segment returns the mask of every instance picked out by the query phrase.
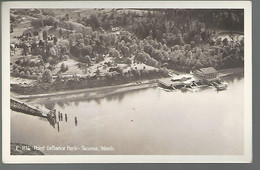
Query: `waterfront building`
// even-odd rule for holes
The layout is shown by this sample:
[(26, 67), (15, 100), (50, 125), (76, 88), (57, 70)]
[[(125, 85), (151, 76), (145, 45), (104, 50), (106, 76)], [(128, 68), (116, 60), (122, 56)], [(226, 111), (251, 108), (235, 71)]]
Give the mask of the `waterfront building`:
[(199, 69), (194, 72), (194, 75), (199, 77), (203, 79), (201, 80), (208, 81), (213, 81), (218, 79), (218, 72), (212, 67), (206, 67), (208, 68), (203, 68)]

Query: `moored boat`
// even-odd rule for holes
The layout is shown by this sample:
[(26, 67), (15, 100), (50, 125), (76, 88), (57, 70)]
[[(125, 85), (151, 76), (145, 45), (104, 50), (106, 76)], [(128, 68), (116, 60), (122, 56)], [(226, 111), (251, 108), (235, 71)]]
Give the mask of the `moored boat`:
[(226, 90), (227, 88), (227, 83), (222, 82), (218, 81), (212, 83), (216, 88), (218, 90)]

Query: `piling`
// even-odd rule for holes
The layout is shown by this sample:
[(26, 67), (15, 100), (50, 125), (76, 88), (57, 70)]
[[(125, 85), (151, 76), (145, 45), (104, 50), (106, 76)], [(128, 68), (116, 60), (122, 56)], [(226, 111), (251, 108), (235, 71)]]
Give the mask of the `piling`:
[(59, 122), (57, 122), (57, 127), (59, 133)]
[(60, 120), (61, 117), (60, 116), (60, 110), (58, 113), (59, 122)]
[(77, 127), (78, 120), (77, 122), (77, 117), (75, 117), (75, 124)]
[(54, 113), (54, 117), (55, 121), (57, 120), (57, 116), (55, 111)]
[(61, 121), (63, 121), (63, 116), (61, 112)]
[(67, 123), (67, 114), (65, 114), (65, 120)]

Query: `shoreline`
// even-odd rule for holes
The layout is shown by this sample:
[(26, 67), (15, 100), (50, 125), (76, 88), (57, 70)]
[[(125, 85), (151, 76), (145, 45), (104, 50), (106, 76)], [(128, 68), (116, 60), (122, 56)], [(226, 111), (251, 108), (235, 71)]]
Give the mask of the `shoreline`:
[(24, 101), (33, 104), (38, 104), (42, 102), (46, 103), (62, 101), (72, 101), (91, 100), (97, 100), (102, 98), (111, 96), (127, 92), (142, 90), (154, 87), (156, 86), (153, 84), (140, 84), (142, 85), (126, 87), (110, 90), (105, 90), (93, 92), (84, 92), (76, 94), (66, 94), (57, 96), (53, 96), (50, 98), (45, 97), (37, 98), (34, 100), (29, 100), (33, 98), (24, 99), (28, 101)]
[[(13, 94), (14, 97), (22, 100), (25, 99), (42, 98), (53, 97), (57, 97), (67, 95), (72, 95), (77, 94), (88, 93), (89, 94), (88, 98), (92, 99), (97, 98), (105, 97), (105, 96), (119, 93), (128, 91), (142, 89), (151, 87), (154, 83), (155, 84), (157, 79), (153, 79), (151, 80), (141, 81), (135, 82), (126, 84), (122, 84), (113, 86), (109, 86), (93, 88), (81, 89), (75, 90), (71, 90), (59, 92), (51, 93), (40, 94), (26, 95)], [(96, 97), (92, 94), (95, 93)], [(102, 94), (102, 93), (106, 93), (107, 94)], [(97, 93), (98, 91), (98, 95)]]
[[(109, 86), (93, 88), (92, 88), (73, 90), (64, 91), (52, 93), (39, 94), (27, 95), (21, 95), (12, 93), (10, 94), (16, 98), (23, 100), (24, 99), (44, 98), (53, 97), (59, 97), (69, 95), (73, 95), (77, 94), (80, 95), (84, 94), (84, 97), (88, 99), (93, 99), (105, 97), (110, 95), (117, 94), (124, 92), (142, 89), (153, 87), (157, 80), (162, 79), (161, 78), (157, 79), (154, 79), (142, 81), (132, 82), (134, 83), (122, 84), (113, 86)], [(230, 75), (242, 73), (244, 70), (243, 66), (239, 68), (234, 68), (218, 70), (219, 73), (222, 74), (222, 77)], [(77, 97), (73, 97), (71, 98), (75, 98)]]

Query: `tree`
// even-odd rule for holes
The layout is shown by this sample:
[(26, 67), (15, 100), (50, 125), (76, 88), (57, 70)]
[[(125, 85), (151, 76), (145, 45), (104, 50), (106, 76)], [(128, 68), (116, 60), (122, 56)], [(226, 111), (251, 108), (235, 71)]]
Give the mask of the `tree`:
[(105, 75), (106, 79), (109, 80), (112, 78), (112, 74), (110, 72), (106, 72)]
[(49, 63), (51, 65), (56, 65), (57, 64), (57, 60), (53, 58), (52, 58)]
[(136, 44), (132, 44), (129, 48), (130, 50), (130, 54), (135, 54), (137, 50), (137, 45)]
[(166, 45), (165, 43), (162, 47), (164, 51), (168, 51), (169, 49)]
[(129, 58), (126, 59), (126, 64), (131, 65), (132, 64), (132, 60)]
[(69, 56), (68, 55), (64, 55), (62, 58), (62, 60), (66, 60), (65, 61), (69, 59)]
[(196, 64), (195, 62), (195, 67), (198, 68), (202, 68), (203, 66), (203, 65), (200, 60), (197, 60)]
[(54, 29), (57, 29), (58, 25), (58, 22), (54, 22), (53, 27), (54, 25)]
[(32, 79), (37, 79), (37, 77), (36, 73), (33, 72), (31, 76)]
[(23, 44), (23, 48), (22, 55), (27, 56), (28, 52), (29, 52), (29, 48), (27, 44)]
[(57, 56), (57, 52), (55, 48), (53, 47), (51, 47), (49, 51), (50, 56), (55, 57)]
[(198, 34), (196, 35), (195, 35), (194, 39), (196, 43), (200, 43), (202, 40), (201, 36)]
[(164, 55), (163, 57), (162, 51), (158, 50), (154, 50), (152, 56), (151, 54), (152, 58), (153, 58), (157, 60), (158, 61), (163, 61), (164, 59)]
[(62, 82), (63, 78), (63, 74), (61, 73), (60, 72), (57, 76), (57, 77), (55, 81), (55, 82), (59, 84), (60, 83)]
[(20, 77), (25, 77), (26, 75), (24, 71), (21, 71), (20, 73)]
[(51, 71), (48, 69), (47, 69), (43, 72), (42, 77), (42, 81), (46, 83), (51, 83), (53, 78), (52, 75)]
[(229, 43), (227, 38), (223, 39), (223, 45), (225, 46), (229, 45), (227, 44)]
[(155, 49), (149, 44), (148, 44), (144, 46), (144, 51), (150, 55), (153, 53), (151, 52)]
[(64, 63), (62, 63), (60, 68), (62, 72), (65, 72), (66, 71), (66, 67)]
[(56, 45), (58, 40), (57, 37), (54, 37), (54, 44)]
[(76, 57), (79, 58), (82, 56), (81, 51), (81, 49), (80, 48), (76, 46), (72, 46), (70, 49), (71, 54)]
[(68, 12), (65, 16), (66, 21), (69, 21), (69, 15)]
[(121, 75), (123, 75), (123, 69), (122, 68), (118, 66), (116, 69), (117, 72)]
[(115, 49), (112, 49), (109, 54), (111, 56), (115, 58), (119, 58), (120, 57), (120, 53)]
[(63, 36), (63, 32), (61, 28), (59, 30), (59, 36), (62, 37)]
[(13, 70), (13, 75), (15, 76), (19, 76), (19, 72), (18, 68), (17, 68)]
[(85, 56), (85, 61), (88, 65), (89, 67), (91, 64), (91, 60), (90, 56), (86, 55), (88, 56)]
[(96, 29), (101, 26), (100, 25), (100, 24), (96, 15), (94, 14), (93, 13), (90, 17), (90, 23), (93, 28)]
[(47, 30), (43, 30), (43, 40), (45, 40), (46, 41), (48, 37), (48, 33)]
[(160, 71), (162, 72), (164, 76), (167, 76), (169, 73), (168, 69), (165, 67), (163, 67)]
[(190, 44), (186, 44), (185, 47), (185, 51), (190, 51), (191, 49), (191, 48)]
[(91, 59), (89, 55), (84, 56), (80, 57), (80, 61), (86, 63), (89, 67), (92, 63)]
[(96, 71), (97, 76), (98, 75), (100, 75), (100, 70), (98, 68)]
[(97, 57), (96, 61), (99, 62), (103, 61), (105, 59), (103, 55), (98, 54)]
[(14, 27), (12, 23), (10, 26), (10, 33), (14, 32), (13, 31), (13, 27)]
[(240, 41), (240, 44), (243, 49), (244, 47), (244, 39), (243, 37)]
[(187, 54), (187, 58), (193, 58), (193, 55), (191, 51), (190, 50)]
[(81, 33), (77, 33), (76, 36), (77, 41), (79, 39), (83, 39), (83, 34)]
[(84, 57), (85, 56), (87, 55), (92, 56), (92, 47), (89, 45), (85, 46), (85, 47), (81, 49), (81, 53)]
[(124, 46), (123, 45), (122, 50), (123, 56), (129, 58), (130, 56), (130, 51), (128, 47)]
[(172, 47), (171, 50), (172, 52), (180, 49), (180, 46), (178, 45), (176, 45)]
[(37, 55), (36, 50), (37, 52), (37, 44), (36, 43), (32, 43), (31, 46), (31, 51), (32, 55)]
[(30, 72), (29, 71), (25, 71), (27, 72), (25, 73), (27, 78), (30, 78)]

